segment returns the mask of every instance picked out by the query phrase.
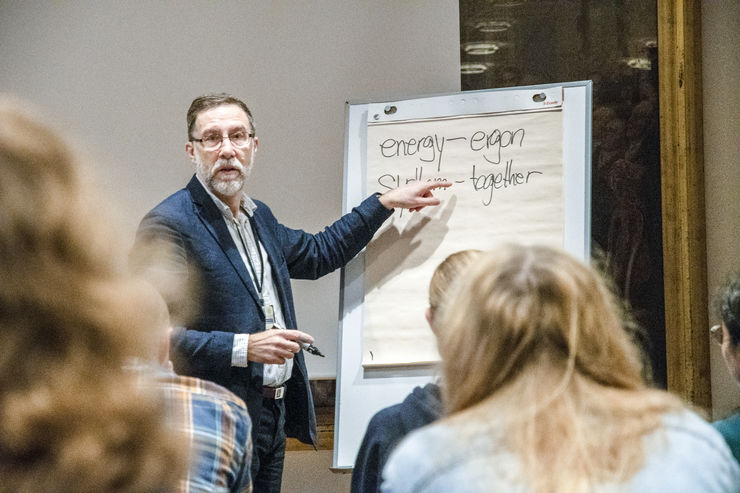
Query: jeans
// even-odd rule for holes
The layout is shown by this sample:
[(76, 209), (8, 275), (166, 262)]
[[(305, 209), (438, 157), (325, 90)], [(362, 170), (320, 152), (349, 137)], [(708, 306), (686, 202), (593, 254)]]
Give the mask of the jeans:
[(284, 429), (285, 417), (285, 405), (283, 399), (276, 400), (263, 397), (263, 404), (258, 423), (255, 427), (253, 449), (253, 458), (251, 466), (254, 493), (280, 493), (286, 442), (286, 437)]

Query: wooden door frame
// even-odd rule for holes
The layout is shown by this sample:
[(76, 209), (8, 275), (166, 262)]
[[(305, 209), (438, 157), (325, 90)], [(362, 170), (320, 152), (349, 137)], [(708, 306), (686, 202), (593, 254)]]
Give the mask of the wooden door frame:
[(707, 329), (708, 322), (704, 172), (703, 155), (701, 39), (701, 0), (658, 0), (658, 46), (661, 156), (661, 177), (666, 337), (666, 365), (668, 390), (704, 410), (711, 409), (710, 344)]

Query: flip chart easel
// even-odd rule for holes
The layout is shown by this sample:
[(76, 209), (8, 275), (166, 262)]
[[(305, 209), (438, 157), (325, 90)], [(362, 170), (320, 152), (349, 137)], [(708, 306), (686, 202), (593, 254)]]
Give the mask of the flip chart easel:
[[(347, 212), (372, 192), (380, 192), (412, 180), (447, 179), (455, 184), (440, 194), (442, 206), (413, 214), (397, 211), (367, 248), (342, 270), (334, 461), (334, 468), (351, 468), (369, 419), (381, 408), (401, 402), (414, 387), (430, 382), (437, 375), (435, 340), (423, 321), (427, 288), (434, 267), (450, 253), (463, 248), (491, 249), (499, 241), (541, 242), (558, 245), (584, 260), (589, 254), (591, 117), (591, 81), (426, 96), (399, 101), (347, 103), (343, 209)], [(403, 348), (408, 331), (415, 344)], [(488, 223), (501, 224), (489, 231)]]

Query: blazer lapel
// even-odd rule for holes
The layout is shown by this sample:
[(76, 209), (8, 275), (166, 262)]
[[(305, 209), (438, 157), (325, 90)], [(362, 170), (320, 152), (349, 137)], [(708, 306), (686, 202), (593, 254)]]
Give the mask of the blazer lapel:
[(211, 198), (205, 190), (195, 175), (186, 186), (193, 200), (195, 213), (208, 231), (218, 244), (233, 267), (247, 290), (259, 306), (259, 297), (251, 277), (247, 271), (240, 254), (229, 232), (222, 214)]
[(279, 244), (274, 240), (274, 234), (266, 224), (261, 220), (261, 216), (255, 212), (253, 219), (261, 244), (266, 251), (270, 264), (275, 287), (278, 294), (283, 311), (283, 316), (288, 327), (286, 328), (295, 328), (295, 323), (293, 301), (287, 294), (291, 292), (290, 287), (290, 276), (283, 268), (283, 253)]

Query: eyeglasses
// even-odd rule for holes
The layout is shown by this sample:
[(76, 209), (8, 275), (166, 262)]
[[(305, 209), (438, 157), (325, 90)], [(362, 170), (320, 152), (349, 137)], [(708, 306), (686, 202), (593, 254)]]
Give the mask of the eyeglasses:
[(721, 345), (723, 340), (723, 333), (721, 325), (717, 324), (719, 325), (715, 325), (710, 328), (710, 334), (712, 338), (713, 341)]
[(219, 149), (223, 143), (224, 139), (228, 138), (233, 146), (239, 148), (246, 147), (254, 136), (254, 133), (248, 133), (245, 131), (237, 131), (225, 137), (219, 134), (208, 134), (199, 139), (191, 138), (190, 141), (201, 143), (204, 149), (210, 151)]

